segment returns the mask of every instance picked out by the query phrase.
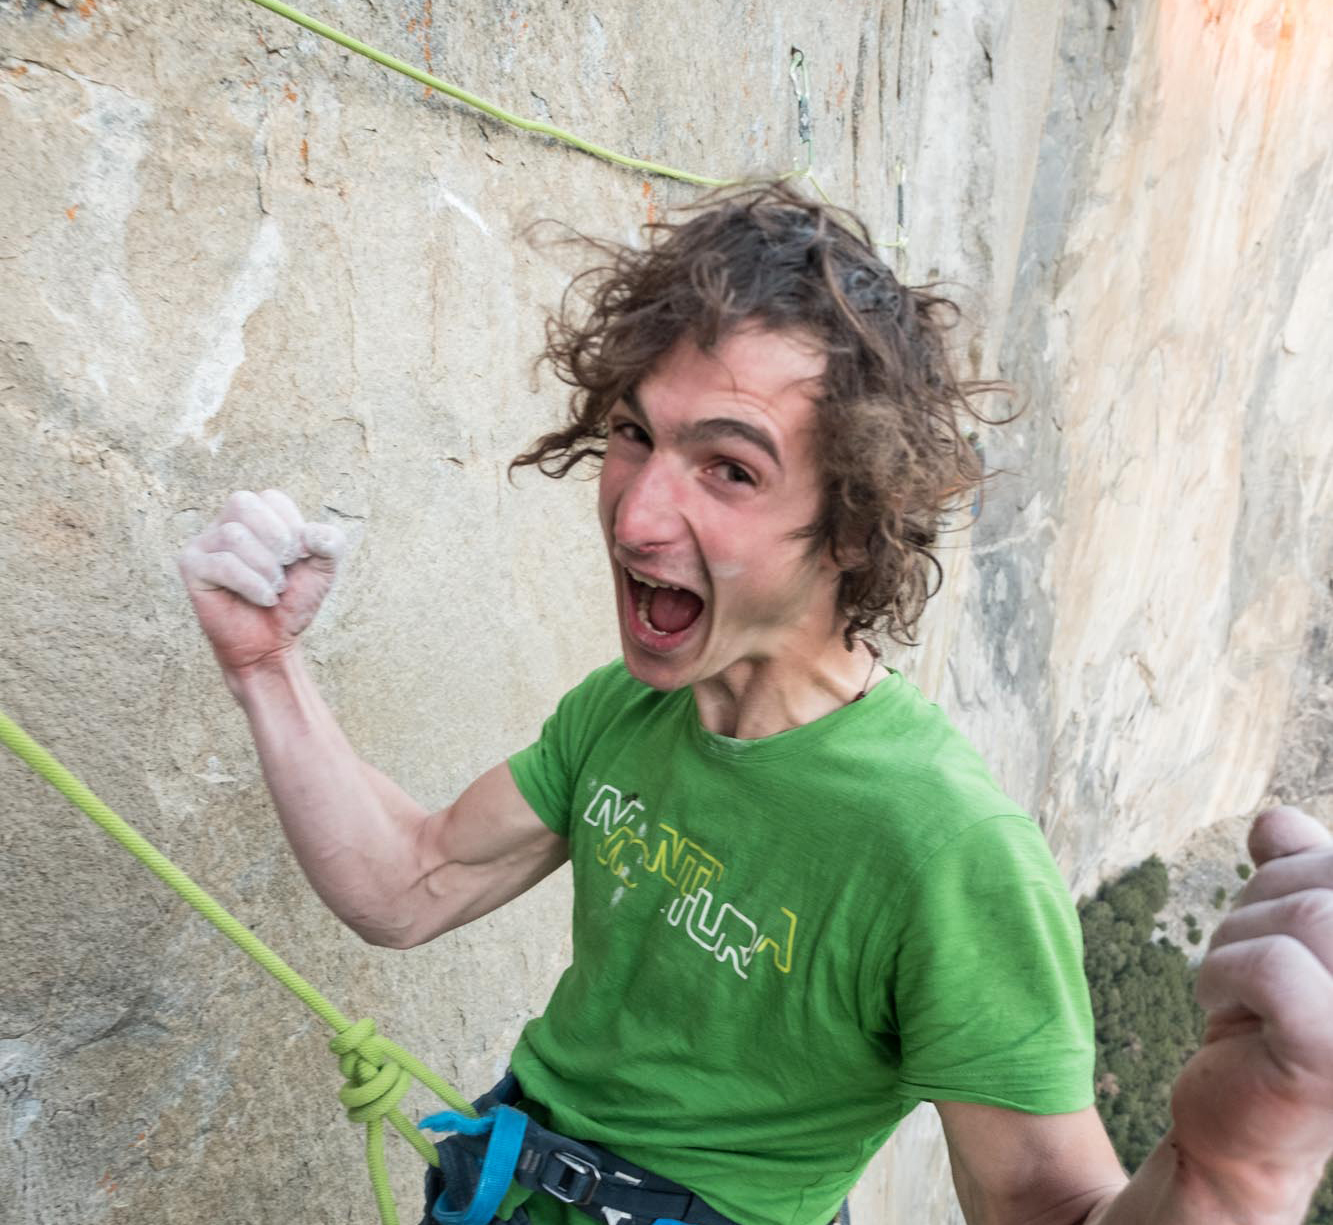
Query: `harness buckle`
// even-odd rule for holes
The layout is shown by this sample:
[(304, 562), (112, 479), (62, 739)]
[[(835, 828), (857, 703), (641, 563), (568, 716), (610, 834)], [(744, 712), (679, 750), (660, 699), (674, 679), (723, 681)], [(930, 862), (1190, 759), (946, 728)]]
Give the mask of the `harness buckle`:
[(566, 1205), (583, 1206), (588, 1205), (601, 1183), (601, 1171), (597, 1166), (567, 1151), (553, 1150), (547, 1155), (560, 1163), (563, 1168), (557, 1172), (555, 1179), (549, 1183), (544, 1176), (538, 1180), (539, 1188)]

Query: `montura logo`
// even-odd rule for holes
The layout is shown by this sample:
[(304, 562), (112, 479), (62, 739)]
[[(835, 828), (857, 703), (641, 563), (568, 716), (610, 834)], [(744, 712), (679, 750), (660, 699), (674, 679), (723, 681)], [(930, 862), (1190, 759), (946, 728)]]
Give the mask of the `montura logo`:
[(676, 895), (666, 912), (670, 926), (684, 930), (694, 942), (745, 979), (756, 955), (771, 951), (775, 968), (784, 975), (791, 971), (797, 922), (796, 913), (782, 906), (781, 940), (761, 932), (756, 923), (729, 902), (718, 902), (714, 889), (726, 871), (722, 862), (698, 844), (661, 820), (650, 832), (648, 821), (634, 822), (646, 810), (635, 792), (625, 797), (616, 787), (604, 783), (598, 788), (583, 815), (584, 822), (600, 829), (603, 835), (595, 856), (628, 889), (636, 889), (644, 879), (656, 876), (675, 888)]

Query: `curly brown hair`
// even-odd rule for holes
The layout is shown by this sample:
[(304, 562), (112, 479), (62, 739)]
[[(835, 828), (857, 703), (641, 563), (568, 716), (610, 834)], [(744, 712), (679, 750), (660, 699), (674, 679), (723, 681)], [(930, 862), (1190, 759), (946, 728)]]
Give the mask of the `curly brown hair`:
[(577, 275), (566, 290), (559, 311), (548, 318), (544, 359), (572, 389), (566, 426), (544, 435), (509, 467), (536, 466), (548, 476), (562, 477), (582, 461), (597, 462), (605, 454), (608, 412), (686, 335), (707, 353), (745, 323), (817, 339), (827, 357), (817, 409), (817, 457), (824, 494), (819, 516), (801, 531), (815, 551), (828, 547), (841, 572), (838, 597), (849, 648), (856, 636), (880, 631), (908, 646), (927, 601), (938, 589), (943, 571), (932, 549), (947, 517), (987, 476), (962, 418), (994, 424), (974, 408), (973, 397), (1008, 387), (1000, 382), (960, 381), (948, 360), (944, 334), (960, 318), (956, 304), (927, 287), (905, 288), (878, 256), (866, 225), (853, 213), (806, 197), (782, 180), (761, 182), (704, 199), (684, 221), (649, 223), (645, 249), (577, 236), (605, 259)]

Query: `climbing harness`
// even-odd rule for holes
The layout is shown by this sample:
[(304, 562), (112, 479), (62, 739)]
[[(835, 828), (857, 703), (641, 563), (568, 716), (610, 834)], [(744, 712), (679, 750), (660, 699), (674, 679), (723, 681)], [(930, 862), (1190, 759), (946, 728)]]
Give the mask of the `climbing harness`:
[(523, 1204), (532, 1193), (545, 1193), (605, 1225), (736, 1225), (684, 1186), (633, 1163), (597, 1145), (577, 1141), (551, 1131), (524, 1112), (520, 1086), (512, 1071), (473, 1105), (479, 1117), (468, 1118), (454, 1112), (441, 1112), (422, 1120), (421, 1128), (455, 1133), (437, 1144), (439, 1163), (427, 1172), (425, 1214), (420, 1225), (485, 1225), (497, 1217), (514, 1225), (527, 1225)]

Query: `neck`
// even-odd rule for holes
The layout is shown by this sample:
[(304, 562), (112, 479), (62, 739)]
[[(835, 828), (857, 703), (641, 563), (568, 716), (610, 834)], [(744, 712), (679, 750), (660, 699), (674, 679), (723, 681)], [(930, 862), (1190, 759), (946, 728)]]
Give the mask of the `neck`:
[(692, 686), (701, 723), (707, 731), (740, 739), (758, 739), (810, 723), (849, 704), (880, 681), (886, 673), (876, 666), (877, 655), (861, 640), (848, 652), (840, 634), (816, 654), (784, 655), (738, 661), (719, 674)]

